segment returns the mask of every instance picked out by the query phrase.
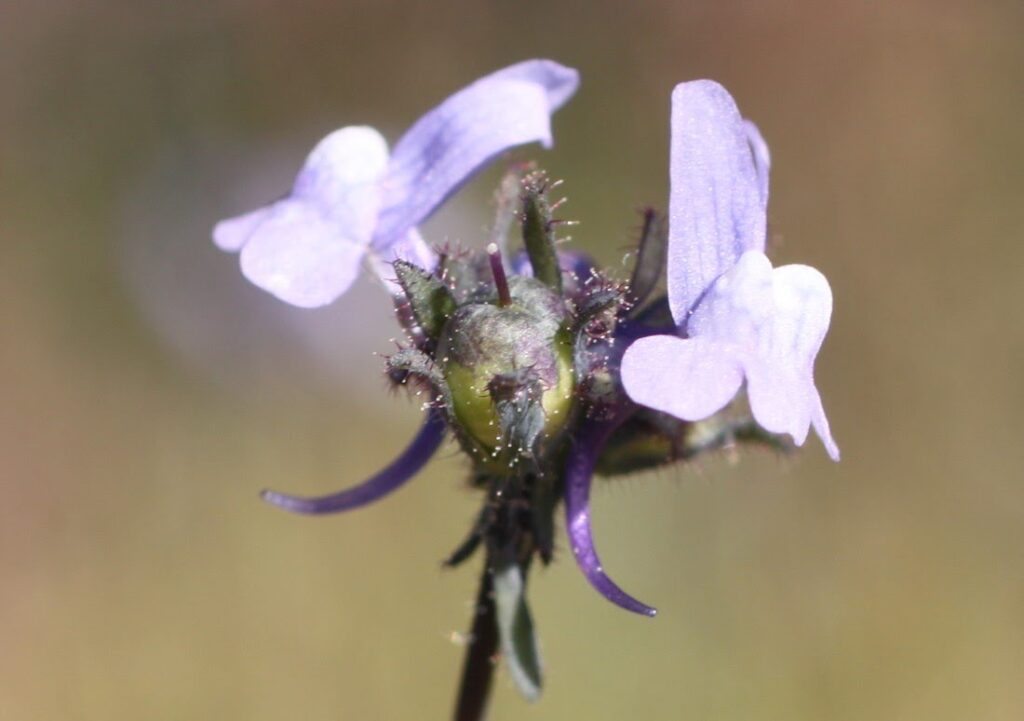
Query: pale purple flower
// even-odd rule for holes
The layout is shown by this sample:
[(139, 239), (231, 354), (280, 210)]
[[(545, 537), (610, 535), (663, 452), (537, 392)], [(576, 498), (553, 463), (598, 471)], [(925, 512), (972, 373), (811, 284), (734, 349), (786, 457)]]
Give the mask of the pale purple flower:
[(829, 326), (832, 304), (830, 285), (820, 272), (803, 264), (773, 268), (765, 253), (769, 158), (767, 147), (754, 125), (742, 119), (730, 94), (716, 82), (701, 80), (677, 85), (672, 96), (669, 235), (667, 264), (669, 304), (679, 335), (656, 335), (636, 340), (625, 352), (621, 366), (622, 384), (635, 402), (692, 422), (713, 415), (731, 401), (745, 381), (752, 413), (759, 424), (772, 433), (788, 433), (801, 446), (812, 424), (833, 460), (840, 459), (813, 378), (813, 363)]
[(514, 146), (535, 141), (551, 147), (550, 116), (572, 96), (578, 84), (578, 72), (547, 60), (530, 60), (499, 70), (462, 89), (420, 118), (389, 152), (386, 141), (375, 129), (363, 126), (346, 127), (329, 134), (311, 151), (288, 196), (267, 206), (217, 224), (212, 234), (220, 249), (239, 253), (243, 273), (250, 281), (284, 301), (300, 307), (318, 307), (332, 302), (349, 289), (367, 255), (376, 272), (386, 279), (391, 275), (389, 263), (399, 257), (431, 269), (436, 259), (415, 228), (489, 159)]

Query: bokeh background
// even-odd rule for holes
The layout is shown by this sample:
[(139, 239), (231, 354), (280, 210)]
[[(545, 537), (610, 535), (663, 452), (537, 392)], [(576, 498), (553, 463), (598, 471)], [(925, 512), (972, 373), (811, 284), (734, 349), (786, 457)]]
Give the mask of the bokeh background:
[[(379, 126), (392, 140), (424, 110), (485, 72), (528, 57), (551, 57), (582, 70), (583, 88), (555, 120), (556, 148), (525, 150), (566, 181), (576, 244), (620, 269), (640, 203), (664, 204), (667, 191), (668, 95), (675, 82), (705, 76), (724, 82), (768, 138), (774, 159), (770, 213), (776, 260), (811, 263), (829, 275), (836, 299), (832, 330), (818, 361), (818, 383), (845, 458), (832, 465), (814, 437), (794, 460), (754, 452), (603, 484), (595, 491), (595, 531), (607, 567), (618, 581), (662, 612), (653, 622), (621, 612), (593, 593), (566, 554), (533, 579), (532, 598), (547, 666), (546, 697), (530, 706), (500, 676), (492, 719), (1016, 720), (1024, 717), (1024, 469), (1021, 435), (1024, 239), (1024, 7), (1018, 2), (781, 2), (543, 3), (488, 0), (462, 3), (91, 1), (0, 2), (0, 720), (133, 719), (445, 719), (450, 711), (476, 578), (476, 565), (442, 572), (438, 562), (461, 538), (480, 500), (463, 486), (467, 464), (450, 448), (404, 491), (350, 516), (315, 520), (292, 517), (259, 503), (261, 487), (315, 494), (353, 483), (388, 462), (419, 425), (416, 404), (387, 392), (374, 352), (386, 352), (396, 332), (383, 291), (367, 282), (326, 311), (290, 309), (252, 287), (208, 239), (212, 223), (283, 193), (311, 145), (334, 127), (360, 122)], [(431, 239), (478, 243), (487, 222), (494, 171), (483, 175), (425, 227)]]

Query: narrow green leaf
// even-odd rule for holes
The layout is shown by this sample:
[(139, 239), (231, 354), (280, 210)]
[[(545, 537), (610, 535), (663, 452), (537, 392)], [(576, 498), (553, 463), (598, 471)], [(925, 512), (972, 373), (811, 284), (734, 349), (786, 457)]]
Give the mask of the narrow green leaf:
[(493, 584), (501, 651), (513, 680), (524, 697), (531, 702), (539, 699), (542, 687), (542, 669), (532, 619), (525, 598), (525, 576), (517, 563), (509, 563), (494, 570)]
[(556, 222), (552, 217), (552, 207), (547, 196), (551, 183), (545, 173), (538, 171), (527, 175), (523, 180), (522, 209), (522, 227), (524, 244), (532, 266), (534, 277), (557, 292), (562, 293), (562, 277), (555, 246), (555, 236), (554, 229)]
[(436, 340), (448, 318), (456, 309), (456, 302), (450, 291), (436, 276), (409, 262), (398, 260), (393, 263), (398, 282), (402, 288), (416, 322), (429, 338)]

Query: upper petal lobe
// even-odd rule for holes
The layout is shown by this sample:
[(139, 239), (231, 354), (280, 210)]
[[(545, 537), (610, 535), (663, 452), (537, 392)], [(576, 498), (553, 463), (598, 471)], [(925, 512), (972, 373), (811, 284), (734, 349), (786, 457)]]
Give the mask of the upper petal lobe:
[(550, 116), (573, 94), (579, 82), (576, 71), (547, 60), (531, 60), (508, 67), (478, 80), (450, 97), (419, 119), (397, 143), (384, 182), (385, 202), (375, 240), (377, 248), (385, 247), (404, 236), (405, 232), (425, 219), (478, 169), (497, 154), (517, 145), (538, 141), (549, 147), (551, 143)]
[(761, 195), (762, 205), (767, 208), (769, 193), (769, 180), (771, 160), (769, 148), (758, 127), (752, 121), (744, 119), (743, 125), (753, 157), (758, 179), (759, 188)]
[(767, 170), (764, 175), (765, 190), (755, 165), (747, 129), (731, 96), (721, 85), (709, 80), (699, 80), (678, 85), (672, 95), (670, 178), (669, 243), (667, 264), (670, 307), (677, 325), (685, 327), (689, 314), (705, 290), (723, 273), (729, 270), (746, 250), (763, 250), (766, 230), (765, 206)]
[(316, 199), (325, 203), (342, 202), (352, 187), (376, 183), (385, 172), (389, 159), (387, 143), (377, 130), (367, 126), (349, 126), (334, 131), (323, 138), (309, 154), (294, 184), (293, 194)]

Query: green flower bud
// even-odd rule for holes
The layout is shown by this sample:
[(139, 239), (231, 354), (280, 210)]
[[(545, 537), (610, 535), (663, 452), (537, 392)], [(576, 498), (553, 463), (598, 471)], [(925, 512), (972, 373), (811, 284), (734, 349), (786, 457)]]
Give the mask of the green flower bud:
[(563, 298), (537, 280), (517, 276), (509, 279), (511, 302), (505, 305), (482, 302), (465, 304), (456, 310), (442, 330), (436, 355), (449, 390), (453, 413), (465, 434), (487, 451), (492, 453), (510, 446), (523, 455), (534, 456), (545, 439), (557, 436), (565, 426), (572, 409), (576, 381), (568, 313)]

